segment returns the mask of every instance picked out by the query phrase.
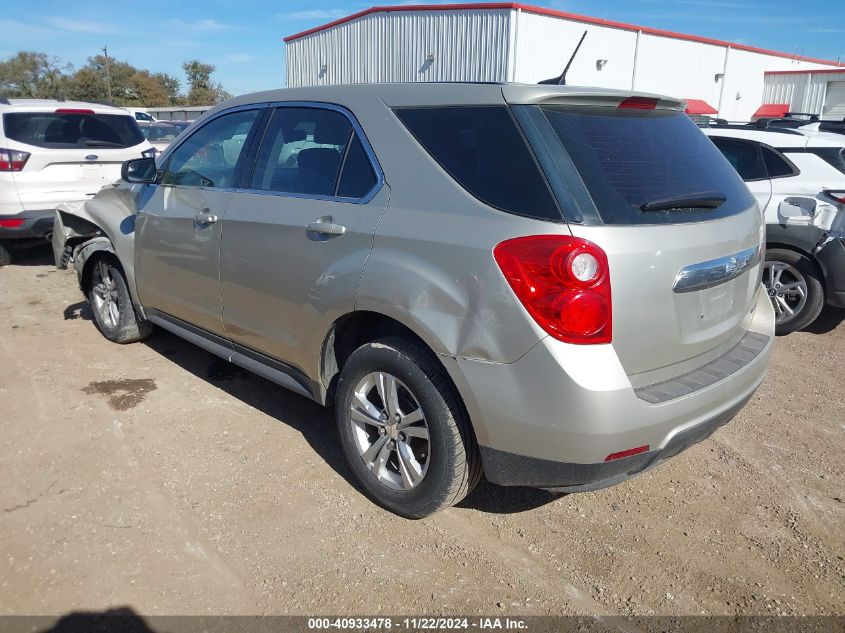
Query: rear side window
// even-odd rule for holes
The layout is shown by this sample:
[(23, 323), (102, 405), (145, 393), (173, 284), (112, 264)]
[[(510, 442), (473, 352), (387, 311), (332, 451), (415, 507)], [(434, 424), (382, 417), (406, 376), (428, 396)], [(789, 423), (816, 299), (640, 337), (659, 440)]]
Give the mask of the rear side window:
[(769, 178), (775, 178), (788, 177), (797, 174), (798, 170), (786, 159), (779, 152), (765, 147), (761, 147), (764, 161)]
[(561, 221), (561, 214), (532, 155), (507, 108), (500, 106), (469, 107), (401, 108), (395, 113), (424, 148), (464, 189), (483, 202), (498, 209), (520, 215)]
[(262, 141), (250, 187), (256, 190), (315, 196), (362, 198), (376, 186), (377, 178), (349, 119), (338, 111), (320, 108), (282, 107), (275, 111)]
[(744, 181), (749, 181), (767, 178), (766, 170), (760, 153), (758, 144), (753, 142), (715, 137), (710, 138)]
[[(741, 179), (712, 143), (682, 111), (548, 105), (519, 107), (539, 110), (548, 123), (548, 133), (555, 137), (567, 160), (555, 159), (557, 165), (573, 165), (595, 208), (581, 210), (586, 222), (597, 215), (602, 223), (616, 225), (700, 222), (735, 215), (753, 206), (754, 202)], [(684, 200), (699, 201), (725, 198), (715, 209), (704, 205), (684, 204)], [(572, 192), (576, 200), (584, 199), (576, 192)]]
[(134, 146), (143, 142), (144, 138), (135, 121), (130, 115), (46, 112), (13, 112), (4, 114), (4, 127), (6, 136), (15, 141), (39, 147), (55, 149), (96, 148), (125, 148)]

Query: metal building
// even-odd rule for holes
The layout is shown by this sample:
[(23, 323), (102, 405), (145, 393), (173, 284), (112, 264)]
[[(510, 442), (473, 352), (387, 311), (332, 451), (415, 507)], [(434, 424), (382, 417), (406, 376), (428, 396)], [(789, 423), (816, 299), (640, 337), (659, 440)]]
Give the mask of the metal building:
[(765, 72), (764, 101), (770, 104), (782, 104), (781, 107), (793, 112), (801, 112), (820, 115), (824, 119), (845, 121), (845, 68), (840, 69), (775, 71)]
[(377, 6), (286, 38), (286, 84), (291, 87), (325, 84), (401, 81), (511, 81), (533, 83), (559, 75), (584, 32), (588, 32), (567, 76), (567, 84), (649, 91), (694, 100), (697, 109), (715, 111), (728, 120), (748, 120), (763, 103), (764, 72), (838, 68), (838, 62), (807, 58), (745, 45), (605, 20), (517, 3)]

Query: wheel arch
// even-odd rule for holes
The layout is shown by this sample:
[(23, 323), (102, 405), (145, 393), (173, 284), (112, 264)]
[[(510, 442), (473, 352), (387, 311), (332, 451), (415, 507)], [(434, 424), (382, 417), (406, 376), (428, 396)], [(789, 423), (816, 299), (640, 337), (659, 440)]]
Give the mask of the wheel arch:
[(378, 339), (393, 336), (402, 336), (415, 342), (443, 372), (469, 425), (474, 440), (477, 441), (474, 421), (462, 392), (458, 388), (456, 378), (445, 362), (445, 358), (434, 351), (435, 347), (407, 324), (400, 321), (395, 318), (378, 312), (361, 310), (347, 313), (335, 321), (324, 339), (321, 352), (320, 379), (325, 389), (326, 404), (330, 406), (334, 399), (341, 370), (351, 354), (362, 345)]

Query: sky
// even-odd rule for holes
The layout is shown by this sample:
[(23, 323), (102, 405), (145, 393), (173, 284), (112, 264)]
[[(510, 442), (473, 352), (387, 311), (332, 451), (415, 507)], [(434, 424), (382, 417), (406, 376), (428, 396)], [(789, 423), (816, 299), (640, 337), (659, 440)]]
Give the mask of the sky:
[[(213, 77), (234, 95), (284, 86), (284, 37), (375, 5), (436, 3), (423, 1), (409, 2), (384, 0), (368, 3), (346, 0), (271, 1), (260, 0), (147, 0), (99, 2), (90, 0), (38, 0), (34, 2), (7, 2), (0, 16), (0, 60), (20, 50), (32, 50), (59, 57), (79, 68), (106, 45), (111, 57), (154, 72), (169, 72), (184, 81), (181, 62), (195, 58), (218, 67)], [(813, 57), (845, 61), (845, 2), (839, 0), (690, 0), (529, 0), (525, 3), (622, 22), (714, 38)]]

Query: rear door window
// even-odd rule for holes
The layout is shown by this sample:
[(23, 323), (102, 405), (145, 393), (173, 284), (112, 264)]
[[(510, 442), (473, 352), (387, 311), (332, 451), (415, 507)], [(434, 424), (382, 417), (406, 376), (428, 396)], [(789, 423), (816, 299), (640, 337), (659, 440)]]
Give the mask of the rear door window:
[[(538, 117), (542, 117), (548, 125), (535, 125), (536, 133), (554, 137), (555, 143), (543, 142), (554, 151), (550, 164), (543, 164), (547, 171), (576, 172), (579, 179), (562, 172), (567, 191), (558, 194), (564, 208), (574, 200), (585, 222), (618, 225), (699, 222), (735, 215), (754, 205), (754, 201), (741, 179), (712, 143), (683, 112), (671, 110), (583, 106), (546, 105), (515, 107), (536, 123)], [(721, 204), (711, 209), (712, 200), (722, 200)], [(586, 188), (586, 197), (576, 190), (580, 187)], [(675, 207), (660, 208), (676, 201)]]
[(278, 107), (273, 115), (259, 149), (250, 189), (306, 196), (335, 197), (359, 199), (365, 197), (377, 184), (377, 176), (348, 117), (335, 110), (316, 107)]
[(710, 138), (744, 181), (753, 181), (767, 178), (767, 174), (758, 143), (751, 141), (714, 137)]
[(12, 112), (4, 114), (4, 131), (8, 138), (26, 144), (49, 149), (124, 148), (132, 147), (143, 142), (144, 137), (132, 116), (126, 115), (61, 112)]
[(400, 108), (395, 113), (423, 147), (457, 183), (478, 199), (495, 208), (519, 215), (560, 221), (562, 216), (534, 158), (507, 108), (503, 106)]

